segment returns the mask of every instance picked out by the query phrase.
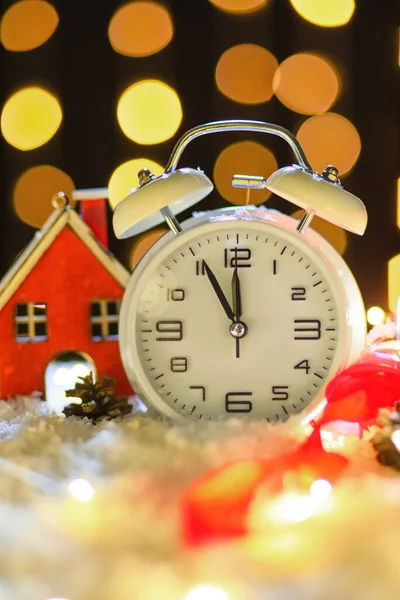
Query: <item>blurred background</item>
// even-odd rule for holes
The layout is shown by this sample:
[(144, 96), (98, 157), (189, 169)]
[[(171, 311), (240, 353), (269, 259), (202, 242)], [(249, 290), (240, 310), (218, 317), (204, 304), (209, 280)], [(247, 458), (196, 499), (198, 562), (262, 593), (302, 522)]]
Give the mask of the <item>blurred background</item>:
[[(315, 218), (313, 224), (344, 256), (359, 284), (367, 307), (382, 307), (371, 319), (380, 321), (387, 312), (395, 312), (400, 289), (399, 95), (398, 91), (399, 63), (400, 2), (396, 0), (176, 0), (119, 2), (115, 0), (50, 1), (40, 0), (1, 1), (0, 18), (1, 63), (0, 96), (1, 123), (0, 186), (2, 213), (0, 224), (0, 277), (52, 211), (51, 196), (61, 190), (69, 194), (76, 188), (109, 187), (110, 249), (130, 269), (163, 231), (162, 227), (127, 241), (116, 241), (111, 230), (112, 207), (137, 185), (137, 171), (147, 165), (157, 174), (161, 173), (177, 138), (188, 129), (203, 122), (221, 119), (257, 119), (279, 124), (295, 132), (313, 168), (321, 172), (328, 163), (337, 166), (345, 187), (364, 201), (370, 216), (366, 234), (360, 238)], [(258, 134), (230, 133), (203, 137), (190, 145), (179, 166), (201, 167), (215, 183), (215, 191), (198, 206), (200, 210), (244, 203), (245, 191), (231, 188), (230, 179), (235, 172), (267, 176), (278, 167), (294, 162), (289, 147), (280, 139)], [(253, 191), (250, 200), (293, 215), (297, 208), (265, 191)]]

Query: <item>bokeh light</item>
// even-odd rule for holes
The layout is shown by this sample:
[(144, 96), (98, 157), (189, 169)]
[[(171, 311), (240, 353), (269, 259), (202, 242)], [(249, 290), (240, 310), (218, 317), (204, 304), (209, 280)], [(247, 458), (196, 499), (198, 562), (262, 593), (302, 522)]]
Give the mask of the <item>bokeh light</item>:
[(200, 584), (195, 586), (185, 595), (184, 600), (229, 600), (229, 595), (227, 591), (220, 587), (204, 584)]
[(110, 205), (114, 209), (117, 204), (129, 194), (132, 189), (138, 187), (138, 172), (144, 168), (149, 168), (155, 176), (161, 175), (164, 171), (164, 168), (159, 164), (147, 158), (137, 158), (128, 161), (118, 166), (112, 174), (108, 184), (109, 200)]
[(140, 57), (148, 56), (157, 53), (168, 45), (173, 37), (174, 31), (172, 19), (167, 9), (157, 2), (145, 1), (139, 1), (125, 4), (116, 11), (110, 22), (108, 32), (110, 42), (114, 50), (119, 53), (127, 56)]
[(310, 487), (310, 494), (313, 499), (318, 500), (324, 500), (329, 497), (332, 491), (332, 484), (328, 480), (324, 479), (318, 479), (313, 482)]
[(273, 78), (273, 90), (280, 101), (288, 108), (298, 113), (310, 115), (325, 112), (332, 106), (338, 94), (339, 88), (339, 82), (337, 74), (331, 64), (325, 58), (312, 54), (300, 53), (291, 56), (281, 63)]
[(392, 434), (391, 436), (391, 440), (395, 446), (398, 451), (400, 452), (400, 429), (396, 429)]
[(10, 97), (5, 104), (1, 116), (1, 132), (8, 143), (21, 150), (31, 150), (41, 146), (50, 140), (58, 130), (62, 120), (62, 111), (58, 100), (46, 90), (38, 87), (31, 87), (21, 89)]
[(77, 500), (83, 502), (88, 502), (92, 500), (94, 496), (94, 489), (91, 483), (85, 479), (76, 479), (71, 481), (68, 487), (70, 494)]
[(397, 311), (397, 303), (400, 296), (400, 253), (388, 260), (388, 307), (391, 312), (396, 313)]
[(219, 9), (230, 13), (243, 14), (253, 13), (266, 7), (268, 0), (209, 0), (212, 5)]
[[(343, 255), (347, 247), (348, 238), (346, 232), (341, 228), (315, 215), (311, 223), (311, 228), (313, 229), (332, 245), (339, 254)], [(291, 216), (299, 221), (304, 214), (304, 210), (300, 209), (294, 212)]]
[(266, 102), (273, 96), (272, 82), (279, 63), (273, 54), (261, 46), (253, 44), (240, 44), (230, 48), (223, 53), (218, 62), (215, 73), (215, 77), (218, 88), (222, 94), (237, 102), (247, 104), (258, 104)]
[(152, 230), (141, 235), (138, 239), (134, 244), (131, 251), (129, 263), (132, 270), (134, 269), (144, 255), (155, 242), (163, 235), (168, 231), (168, 227), (161, 227)]
[(324, 27), (338, 27), (347, 24), (350, 20), (353, 14), (355, 7), (355, 0), (329, 0), (329, 2), (325, 0), (290, 0), (293, 7), (302, 18), (316, 25)]
[(375, 326), (375, 325), (379, 325), (385, 323), (386, 319), (386, 314), (384, 310), (380, 307), (378, 306), (372, 306), (374, 307), (370, 307), (367, 311), (367, 320), (369, 324)]
[(300, 142), (313, 169), (319, 172), (323, 171), (328, 164), (334, 165), (339, 171), (339, 177), (348, 172), (355, 164), (359, 156), (361, 149), (361, 141), (358, 132), (352, 123), (344, 117), (335, 113), (326, 113), (311, 117), (302, 124), (297, 134), (298, 141)]
[(72, 198), (72, 192), (75, 188), (74, 182), (65, 172), (51, 165), (39, 165), (26, 170), (18, 179), (13, 191), (13, 204), (16, 213), (21, 220), (33, 227), (40, 228), (53, 211), (52, 199), (55, 194), (62, 191), (69, 197), (72, 206), (76, 205)]
[(118, 103), (117, 112), (118, 121), (122, 130), (128, 138), (140, 144), (155, 144), (160, 143), (172, 137), (180, 125), (182, 118), (182, 109), (179, 97), (175, 91), (164, 83), (156, 80), (143, 80), (129, 87), (121, 96)]
[[(214, 182), (218, 191), (224, 199), (236, 205), (244, 205), (246, 201), (246, 190), (232, 187), (232, 177), (236, 174), (241, 174), (261, 176), (266, 178), (277, 169), (277, 162), (273, 153), (267, 148), (261, 144), (251, 141), (242, 141), (233, 144), (227, 147), (221, 152), (216, 161), (214, 168)], [(265, 189), (260, 190), (251, 190), (250, 197), (250, 204), (262, 204), (271, 194), (270, 190)]]
[(397, 183), (397, 227), (400, 228), (400, 178), (398, 178)]
[(43, 0), (22, 0), (11, 5), (5, 12), (1, 20), (0, 27), (0, 39), (2, 44), (6, 50), (17, 52), (29, 51), (38, 47), (45, 43), (53, 34), (57, 27), (59, 22), (59, 18), (56, 10), (50, 3)]

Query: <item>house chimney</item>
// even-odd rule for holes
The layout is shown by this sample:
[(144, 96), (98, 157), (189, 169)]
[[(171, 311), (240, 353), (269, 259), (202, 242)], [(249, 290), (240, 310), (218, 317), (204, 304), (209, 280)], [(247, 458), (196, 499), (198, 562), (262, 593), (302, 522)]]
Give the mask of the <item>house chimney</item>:
[(97, 240), (106, 248), (108, 248), (108, 236), (107, 213), (107, 207), (106, 203), (108, 198), (108, 188), (95, 188), (93, 189), (82, 189), (73, 191), (73, 197), (76, 201), (80, 201), (80, 215), (93, 232)]

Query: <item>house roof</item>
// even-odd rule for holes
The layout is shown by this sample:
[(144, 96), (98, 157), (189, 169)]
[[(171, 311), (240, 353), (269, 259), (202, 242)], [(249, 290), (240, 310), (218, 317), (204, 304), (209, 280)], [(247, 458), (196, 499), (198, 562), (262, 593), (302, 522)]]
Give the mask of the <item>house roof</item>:
[(117, 259), (98, 242), (92, 231), (75, 211), (69, 205), (54, 211), (47, 220), (42, 229), (37, 231), (31, 241), (17, 258), (0, 282), (0, 311), (19, 287), (33, 268), (39, 261), (43, 254), (51, 245), (57, 236), (65, 226), (69, 226), (110, 274), (122, 287), (126, 288), (130, 275), (129, 271), (122, 266)]

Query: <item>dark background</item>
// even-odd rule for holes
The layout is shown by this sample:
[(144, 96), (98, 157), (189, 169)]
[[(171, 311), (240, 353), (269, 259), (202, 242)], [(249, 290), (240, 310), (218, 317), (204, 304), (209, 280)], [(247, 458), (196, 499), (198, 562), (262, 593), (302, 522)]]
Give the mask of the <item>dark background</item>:
[[(344, 85), (333, 110), (349, 118), (358, 130), (362, 143), (362, 151), (354, 169), (343, 180), (345, 187), (365, 202), (369, 215), (369, 225), (363, 238), (350, 234), (345, 258), (359, 283), (366, 306), (379, 305), (387, 310), (387, 261), (399, 252), (399, 231), (396, 225), (396, 187), (399, 174), (399, 120), (400, 100), (398, 92), (400, 4), (399, 0), (359, 0), (353, 17), (347, 26), (336, 28), (315, 27), (297, 15), (287, 0), (271, 0), (267, 10), (240, 17), (218, 11), (206, 0), (172, 0), (164, 3), (172, 14), (175, 26), (175, 37), (166, 48), (153, 56), (137, 59), (117, 54), (110, 45), (107, 33), (109, 21), (121, 3), (115, 0), (60, 0), (53, 2), (61, 19), (56, 32), (43, 46), (29, 52), (15, 53), (0, 49), (0, 105), (17, 89), (29, 85), (42, 85), (59, 98), (63, 108), (63, 122), (57, 134), (47, 144), (35, 150), (22, 153), (0, 138), (0, 188), (2, 212), (0, 223), (0, 277), (35, 232), (15, 216), (12, 206), (12, 190), (19, 175), (28, 168), (40, 164), (51, 164), (62, 169), (71, 176), (78, 188), (106, 186), (112, 171), (122, 162), (142, 155), (143, 149), (122, 134), (116, 119), (116, 104), (121, 93), (133, 82), (142, 78), (159, 78), (173, 86), (180, 96), (185, 116), (174, 139), (146, 148), (146, 155), (162, 164), (166, 163), (175, 141), (186, 130), (200, 123), (220, 119), (238, 118), (257, 119), (278, 123), (295, 132), (306, 118), (287, 109), (274, 96), (268, 103), (257, 105), (241, 105), (226, 98), (217, 90), (214, 79), (215, 66), (222, 52), (232, 45), (249, 42), (267, 46), (280, 62), (297, 51), (319, 51), (332, 58), (340, 71)], [(245, 137), (240, 133), (204, 137), (189, 146), (180, 165), (201, 166), (211, 177), (215, 160), (224, 146)], [(292, 156), (283, 141), (270, 137), (266, 139), (246, 134), (246, 138), (267, 143), (281, 165), (292, 162)], [(110, 246), (115, 255), (127, 265), (131, 240), (123, 242), (115, 240), (110, 228)], [(228, 205), (215, 192), (198, 207), (202, 209)], [(287, 211), (287, 204), (273, 198), (267, 205)], [(2, 0), (1, 14), (13, 3)]]

